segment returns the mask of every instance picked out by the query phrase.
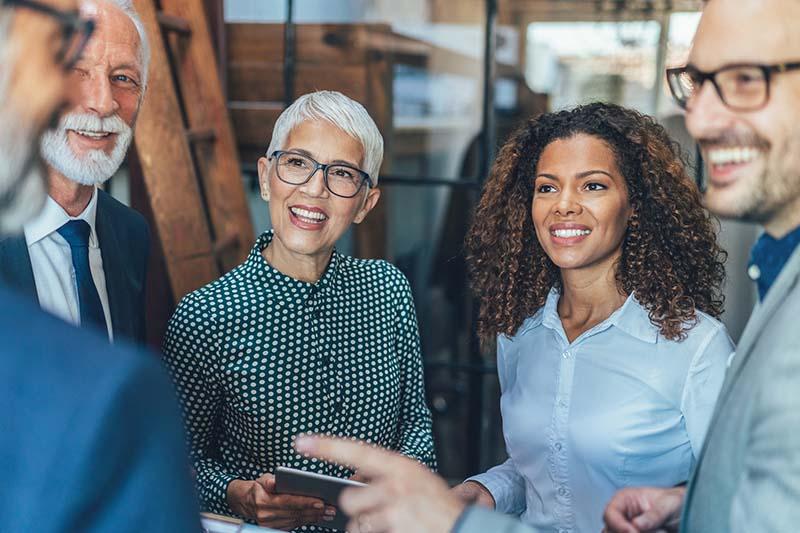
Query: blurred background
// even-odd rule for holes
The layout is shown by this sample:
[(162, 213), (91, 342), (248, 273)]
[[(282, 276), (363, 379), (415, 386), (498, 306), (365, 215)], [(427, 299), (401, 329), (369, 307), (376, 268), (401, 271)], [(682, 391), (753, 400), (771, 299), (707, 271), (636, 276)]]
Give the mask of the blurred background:
[[(504, 460), (496, 370), (492, 351), (481, 352), (474, 334), (475, 306), (469, 290), (461, 246), (476, 202), (495, 153), (520, 122), (539, 113), (598, 100), (626, 105), (657, 117), (681, 144), (699, 184), (703, 182), (698, 152), (686, 132), (682, 115), (672, 100), (663, 75), (666, 67), (685, 63), (699, 16), (702, 0), (203, 0), (222, 93), (232, 128), (241, 179), (254, 235), (269, 228), (269, 212), (258, 191), (256, 162), (265, 152), (276, 116), (299, 95), (318, 89), (338, 90), (363, 103), (380, 127), (388, 147), (379, 183), (383, 191), (379, 206), (358, 229), (346, 235), (337, 247), (347, 255), (387, 258), (408, 276), (414, 293), (422, 338), (429, 404), (433, 412), (441, 474), (455, 482)], [(725, 323), (736, 341), (756, 298), (745, 273), (748, 251), (756, 235), (753, 227), (723, 221), (719, 239), (729, 254)], [(161, 250), (152, 259), (148, 314), (151, 342), (157, 346), (176, 301), (188, 290), (215, 276), (210, 270), (187, 281), (174, 273), (171, 236), (159, 231)], [(142, 185), (140, 163), (135, 149), (128, 165), (110, 182), (111, 193), (141, 210), (161, 229), (164, 210), (191, 211), (192, 206), (159, 207), (157, 194)], [(164, 39), (180, 57), (180, 24), (160, 15), (159, 23), (172, 33)], [(224, 272), (239, 260), (219, 258), (231, 244), (217, 237), (215, 268)], [(239, 256), (250, 247), (249, 228), (240, 231)], [(175, 78), (185, 97), (192, 83)], [(203, 132), (187, 133), (194, 141), (203, 142)], [(207, 192), (201, 200), (213, 220)], [(173, 75), (180, 76), (180, 66), (172, 60)]]

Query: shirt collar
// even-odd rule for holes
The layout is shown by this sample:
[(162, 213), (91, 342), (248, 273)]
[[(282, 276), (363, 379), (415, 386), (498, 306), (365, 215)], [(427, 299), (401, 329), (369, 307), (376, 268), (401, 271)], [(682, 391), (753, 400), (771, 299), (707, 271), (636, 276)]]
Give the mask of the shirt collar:
[(760, 300), (763, 300), (770, 288), (774, 283), (800, 241), (800, 226), (780, 239), (776, 239), (765, 232), (761, 235), (752, 248), (748, 268), (748, 275), (757, 285)]
[[(613, 326), (638, 339), (650, 343), (656, 343), (658, 339), (659, 328), (650, 322), (648, 311), (641, 306), (633, 293), (626, 299), (623, 305), (612, 313), (607, 319), (590, 329), (588, 334), (593, 334)], [(563, 326), (557, 309), (560, 293), (556, 288), (552, 288), (543, 307), (523, 323), (518, 334), (523, 333), (540, 325), (559, 332), (563, 332)]]
[(274, 235), (273, 230), (268, 230), (259, 236), (251, 250), (244, 264), (244, 269), (247, 274), (262, 282), (265, 289), (269, 292), (281, 294), (291, 293), (312, 295), (327, 289), (337, 289), (343, 257), (334, 249), (328, 265), (321, 278), (316, 283), (309, 283), (295, 279), (281, 272), (270, 265), (262, 255), (263, 250), (270, 244)]
[(95, 248), (99, 245), (96, 230), (97, 189), (95, 186), (91, 199), (84, 211), (75, 217), (71, 217), (55, 200), (48, 196), (42, 209), (38, 216), (24, 226), (24, 232), (27, 246), (31, 246), (36, 243), (54, 233), (70, 220), (85, 220), (91, 228), (89, 240), (89, 246)]

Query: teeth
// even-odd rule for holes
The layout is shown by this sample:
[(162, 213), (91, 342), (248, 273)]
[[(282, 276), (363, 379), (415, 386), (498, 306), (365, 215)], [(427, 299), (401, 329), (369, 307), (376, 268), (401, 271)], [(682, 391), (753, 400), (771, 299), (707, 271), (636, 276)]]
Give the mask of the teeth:
[(738, 164), (748, 162), (753, 160), (760, 155), (760, 151), (754, 148), (744, 147), (730, 147), (728, 148), (713, 149), (708, 152), (708, 158), (711, 163), (715, 165)]
[(560, 238), (570, 238), (587, 235), (591, 233), (591, 230), (571, 229), (557, 229), (552, 232), (553, 235)]
[(322, 213), (307, 210), (295, 207), (291, 207), (290, 209), (293, 214), (299, 217), (310, 220), (320, 222), (328, 219), (328, 217)]
[(79, 130), (75, 130), (77, 134), (95, 139), (98, 139), (106, 137), (111, 134), (108, 133)]

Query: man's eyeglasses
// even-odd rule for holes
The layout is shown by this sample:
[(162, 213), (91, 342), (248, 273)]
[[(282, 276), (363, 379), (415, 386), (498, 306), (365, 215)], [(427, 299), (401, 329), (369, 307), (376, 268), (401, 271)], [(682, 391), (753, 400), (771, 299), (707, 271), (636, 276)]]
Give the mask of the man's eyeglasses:
[(322, 164), (310, 157), (296, 152), (278, 150), (271, 153), (270, 160), (275, 159), (277, 175), (280, 180), (286, 183), (294, 185), (300, 185), (308, 182), (317, 170), (322, 169), (325, 186), (334, 195), (345, 198), (350, 198), (356, 196), (366, 182), (367, 188), (372, 188), (373, 184), (369, 174), (357, 168), (342, 164)]
[(667, 69), (667, 78), (670, 89), (676, 101), (682, 108), (686, 108), (689, 101), (699, 93), (704, 83), (710, 80), (724, 105), (736, 111), (753, 111), (763, 108), (769, 100), (771, 77), (775, 74), (800, 69), (800, 61), (769, 65), (757, 64), (740, 64), (728, 65), (713, 72), (704, 72), (691, 65), (677, 68)]
[(32, 10), (54, 18), (60, 25), (62, 32), (62, 41), (55, 60), (66, 69), (72, 68), (80, 58), (95, 28), (94, 21), (81, 18), (79, 11), (64, 11), (34, 0), (0, 0), (0, 6), (13, 7), (20, 7)]

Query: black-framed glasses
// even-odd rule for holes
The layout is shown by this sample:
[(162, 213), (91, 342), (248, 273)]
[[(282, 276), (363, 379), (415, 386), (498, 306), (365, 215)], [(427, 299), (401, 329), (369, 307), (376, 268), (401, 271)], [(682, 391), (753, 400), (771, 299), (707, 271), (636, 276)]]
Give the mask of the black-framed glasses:
[(775, 74), (800, 69), (800, 62), (787, 62), (773, 65), (755, 64), (731, 64), (711, 72), (704, 72), (691, 65), (667, 69), (667, 81), (674, 98), (681, 107), (685, 108), (690, 100), (699, 92), (706, 81), (711, 81), (722, 102), (731, 109), (738, 111), (754, 111), (762, 108), (769, 102), (771, 77)]
[(0, 6), (15, 7), (20, 7), (32, 10), (54, 18), (60, 25), (62, 32), (62, 42), (55, 60), (66, 69), (72, 68), (79, 60), (95, 28), (95, 22), (81, 17), (79, 11), (64, 11), (48, 5), (32, 0), (0, 0)]
[(323, 172), (323, 177), (326, 188), (334, 195), (345, 198), (351, 198), (358, 194), (365, 183), (369, 189), (373, 187), (373, 183), (369, 174), (362, 170), (352, 166), (341, 164), (322, 164), (308, 156), (297, 152), (277, 150), (269, 156), (270, 160), (275, 159), (277, 176), (283, 182), (294, 185), (300, 185), (308, 182), (320, 168)]

